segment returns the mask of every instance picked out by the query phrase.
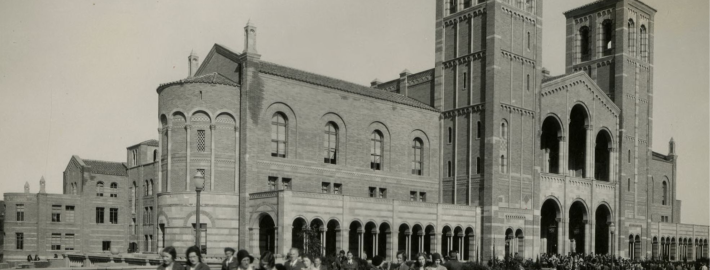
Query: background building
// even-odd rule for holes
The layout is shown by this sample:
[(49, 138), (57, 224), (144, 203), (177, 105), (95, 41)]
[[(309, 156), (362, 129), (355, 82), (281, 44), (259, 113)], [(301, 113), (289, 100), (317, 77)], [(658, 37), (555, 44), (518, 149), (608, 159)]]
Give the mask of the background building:
[[(653, 19), (657, 11), (638, 0), (602, 0), (567, 12), (567, 69), (564, 75), (551, 76), (541, 66), (542, 1), (437, 0), (436, 17), (436, 61), (433, 69), (412, 73), (405, 69), (396, 79), (363, 86), (263, 61), (257, 50), (257, 28), (246, 24), (244, 49), (240, 54), (216, 43), (203, 62), (193, 53), (188, 58), (188, 78), (158, 86), (158, 139), (128, 147), (127, 163), (90, 162), (74, 157), (65, 171), (65, 193), (56, 200), (85, 199), (90, 213), (95, 209), (116, 207), (119, 214), (115, 232), (130, 240), (109, 245), (133, 252), (152, 252), (170, 244), (182, 250), (194, 243), (195, 228), (200, 228), (203, 249), (209, 254), (221, 254), (224, 247), (237, 246), (258, 254), (268, 251), (285, 254), (290, 247), (305, 247), (299, 232), (308, 227), (320, 230), (325, 255), (347, 248), (357, 255), (393, 257), (399, 249), (408, 253), (460, 251), (462, 259), (470, 260), (516, 253), (528, 258), (544, 252), (613, 254), (631, 258), (691, 259), (708, 256), (709, 227), (680, 223), (680, 201), (675, 198), (677, 153), (672, 139), (666, 155), (651, 150), (653, 101)], [(18, 250), (17, 239), (8, 233), (5, 249), (20, 257), (23, 251), (51, 252), (54, 233), (67, 237), (65, 230), (38, 222), (34, 230), (24, 221), (8, 221), (7, 232), (28, 234), (27, 249)], [(45, 221), (54, 205), (64, 206), (73, 202), (43, 201), (41, 194), (5, 194), (9, 213), (16, 212), (23, 199), (35, 202), (28, 215)], [(198, 223), (193, 177), (197, 174), (206, 177)], [(117, 183), (116, 198), (99, 195), (99, 183)], [(97, 250), (101, 236), (81, 241), (82, 250)], [(96, 223), (96, 233), (107, 233), (112, 227)]]

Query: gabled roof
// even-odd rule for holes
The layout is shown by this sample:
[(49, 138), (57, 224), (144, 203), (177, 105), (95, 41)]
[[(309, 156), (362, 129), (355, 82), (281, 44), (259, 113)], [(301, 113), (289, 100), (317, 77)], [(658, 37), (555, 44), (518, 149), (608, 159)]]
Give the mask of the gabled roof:
[(127, 171), (127, 167), (125, 163), (119, 162), (103, 161), (97, 160), (81, 159), (79, 156), (75, 155), (72, 157), (83, 167), (85, 172), (90, 172), (90, 173), (107, 175), (126, 176), (128, 175)]
[(543, 81), (541, 94), (543, 98), (548, 95), (567, 88), (568, 86), (577, 84), (578, 83), (583, 83), (589, 87), (593, 91), (598, 92), (597, 95), (604, 105), (618, 116), (621, 111), (619, 107), (615, 103), (596, 83), (595, 81), (590, 78), (586, 72), (582, 71), (555, 76)]
[(235, 82), (224, 76), (216, 72), (205, 74), (200, 76), (192, 77), (184, 79), (177, 81), (161, 84), (157, 89), (158, 94), (164, 89), (170, 86), (181, 84), (197, 83), (214, 84), (218, 84), (236, 87), (240, 86)]
[(300, 81), (312, 84), (356, 94), (378, 99), (422, 109), (439, 112), (438, 110), (426, 104), (403, 95), (386, 91), (375, 89), (365, 86), (329, 77), (308, 72), (288, 67), (283, 66), (273, 63), (262, 61), (260, 63), (260, 72)]
[(148, 140), (141, 142), (137, 144), (132, 145), (126, 148), (133, 148), (137, 146), (142, 145), (150, 146), (159, 147), (159, 143), (158, 141), (154, 139), (149, 139), (151, 140)]
[[(574, 8), (563, 13), (566, 16), (570, 15), (569, 14), (582, 9), (595, 5), (600, 5), (607, 4), (604, 2), (617, 2), (620, 0), (598, 0), (587, 4)], [(635, 0), (635, 2), (637, 2), (654, 11), (655, 12), (657, 12), (657, 10), (643, 2), (639, 0)]]

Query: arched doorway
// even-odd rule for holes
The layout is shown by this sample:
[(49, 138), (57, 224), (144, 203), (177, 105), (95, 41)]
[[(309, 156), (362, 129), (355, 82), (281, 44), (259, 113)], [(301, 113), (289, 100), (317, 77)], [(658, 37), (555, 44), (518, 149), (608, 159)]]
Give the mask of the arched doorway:
[(388, 252), (391, 246), (391, 229), (389, 223), (381, 223), (379, 227), (378, 240), (378, 245), (377, 254), (388, 260), (392, 258), (389, 252)]
[(464, 236), (462, 228), (457, 226), (454, 230), (453, 239), (453, 250), (457, 251), (458, 259), (459, 260), (463, 259), (462, 258), (463, 242), (463, 238)]
[(359, 257), (361, 256), (362, 238), (362, 234), (364, 230), (362, 226), (359, 221), (352, 221), (349, 227), (349, 237), (348, 250), (352, 252), (354, 256)]
[(306, 245), (306, 239), (303, 231), (307, 229), (308, 223), (302, 218), (298, 217), (293, 221), (292, 226), (292, 247), (297, 248), (303, 253), (307, 252)]
[(547, 173), (561, 174), (561, 164), (560, 160), (562, 148), (561, 147), (563, 140), (563, 135), (561, 125), (559, 121), (556, 117), (550, 116), (544, 120), (542, 127), (541, 144), (541, 148), (543, 155), (543, 171)]
[(399, 226), (398, 235), (398, 250), (407, 253), (408, 258), (406, 259), (411, 259), (412, 255), (410, 251), (410, 247), (411, 245), (410, 241), (411, 231), (408, 225), (406, 224), (402, 224)]
[(598, 206), (595, 212), (595, 245), (594, 254), (609, 254), (610, 243), (609, 239), (610, 235), (609, 230), (609, 225), (612, 220), (611, 216), (611, 212), (607, 205), (603, 204)]
[(376, 253), (377, 247), (377, 239), (376, 239), (378, 231), (377, 230), (376, 224), (372, 222), (368, 222), (365, 226), (364, 234), (363, 238), (364, 246), (363, 245), (364, 252), (368, 259), (370, 259), (374, 257)]
[(525, 250), (524, 235), (523, 231), (521, 229), (517, 229), (515, 235), (516, 245), (517, 246), (512, 249), (516, 250), (517, 255), (523, 257), (525, 256), (524, 251)]
[(424, 233), (423, 229), (420, 224), (415, 224), (412, 229), (411, 244), (410, 250), (407, 252), (413, 256), (417, 256), (416, 255), (424, 250), (423, 243)]
[(263, 214), (259, 221), (259, 249), (258, 254), (262, 254), (268, 251), (273, 253), (276, 249), (275, 248), (276, 239), (275, 234), (276, 226), (271, 216), (267, 214)]
[(602, 130), (596, 135), (595, 152), (595, 165), (594, 178), (598, 180), (605, 181), (610, 181), (611, 163), (611, 158), (612, 138), (610, 133), (606, 130)]
[(568, 170), (570, 171), (570, 175), (574, 177), (583, 177), (587, 176), (586, 168), (586, 158), (588, 151), (586, 146), (588, 122), (589, 118), (586, 110), (583, 105), (578, 104), (573, 107), (570, 114), (569, 132), (568, 157)]
[(543, 243), (543, 247), (546, 252), (552, 254), (558, 254), (558, 241), (560, 214), (560, 209), (558, 203), (552, 199), (547, 199), (543, 204), (541, 210), (541, 229), (540, 233)]
[(473, 261), (474, 256), (475, 252), (474, 253), (475, 247), (475, 237), (473, 228), (469, 227), (468, 226), (464, 232), (464, 243), (463, 256), (462, 254), (463, 259), (469, 261)]
[(575, 201), (571, 206), (569, 212), (569, 235), (571, 243), (572, 251), (574, 253), (579, 253), (583, 254), (586, 253), (585, 248), (585, 241), (587, 218), (587, 211), (585, 205), (579, 201)]
[(441, 243), (441, 255), (445, 257), (449, 257), (449, 252), (452, 248), (451, 242), (451, 238), (453, 234), (450, 227), (448, 226), (444, 226), (442, 230)]
[(505, 253), (504, 257), (507, 257), (512, 256), (513, 249), (514, 243), (513, 244), (514, 235), (513, 231), (511, 228), (507, 228), (505, 232)]
[(325, 238), (326, 228), (323, 223), (324, 222), (319, 219), (315, 219), (311, 221), (310, 227), (312, 232), (317, 234), (317, 238), (316, 239), (310, 238), (310, 240), (317, 240), (319, 244), (318, 245), (310, 244), (307, 245), (307, 248), (318, 246), (319, 247), (321, 256), (325, 255), (325, 245), (326, 236)]
[(325, 250), (326, 256), (336, 256), (339, 249), (338, 244), (340, 241), (339, 237), (340, 233), (340, 223), (336, 220), (330, 220), (327, 225), (326, 238)]

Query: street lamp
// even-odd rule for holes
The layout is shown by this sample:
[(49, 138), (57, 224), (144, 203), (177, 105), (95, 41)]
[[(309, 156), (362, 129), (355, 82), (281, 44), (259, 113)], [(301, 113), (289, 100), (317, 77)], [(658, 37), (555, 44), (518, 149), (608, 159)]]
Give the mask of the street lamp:
[(615, 231), (615, 226), (613, 222), (609, 222), (609, 230), (611, 234), (611, 246), (612, 264), (612, 270), (614, 267), (614, 245), (615, 239), (614, 235)]
[(200, 250), (202, 253), (202, 249), (200, 243), (201, 228), (200, 221), (200, 192), (203, 190), (205, 181), (204, 176), (201, 172), (198, 171), (193, 178), (193, 182), (195, 187), (196, 195), (196, 224), (195, 229), (196, 227), (195, 234), (196, 232), (195, 240), (195, 244)]

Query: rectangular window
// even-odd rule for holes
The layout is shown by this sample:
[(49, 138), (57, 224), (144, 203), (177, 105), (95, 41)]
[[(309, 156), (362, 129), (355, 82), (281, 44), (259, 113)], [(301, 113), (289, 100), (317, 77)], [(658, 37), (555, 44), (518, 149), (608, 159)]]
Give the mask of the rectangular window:
[(24, 208), (25, 210), (24, 204), (16, 204), (16, 221), (24, 221)]
[(16, 249), (19, 250), (23, 250), (24, 248), (24, 234), (22, 233), (16, 233)]
[(271, 191), (276, 190), (276, 183), (278, 178), (270, 176), (268, 179), (268, 184), (267, 182), (268, 190)]
[(419, 195), (419, 201), (422, 202), (426, 202), (426, 192), (420, 192)]
[(377, 192), (376, 187), (369, 187), (369, 197), (374, 198), (375, 198), (377, 194), (375, 193)]
[(102, 241), (102, 251), (110, 251), (111, 247), (111, 241)]
[(410, 201), (417, 201), (417, 192), (415, 191), (410, 191)]
[(330, 183), (326, 182), (322, 182), (322, 193), (330, 193)]
[(66, 250), (74, 250), (74, 243), (75, 235), (73, 234), (65, 234), (63, 243), (65, 251)]
[(292, 182), (290, 178), (284, 178), (282, 179), (283, 189), (286, 190), (291, 190), (292, 188)]
[(197, 130), (197, 151), (200, 152), (205, 152), (205, 130)]
[(530, 75), (528, 75), (530, 74), (526, 75), (526, 90), (529, 91), (530, 91)]
[(338, 183), (336, 183), (335, 182), (334, 187), (333, 193), (336, 194), (342, 194), (342, 184)]
[(69, 223), (73, 223), (74, 222), (75, 212), (74, 214), (75, 206), (65, 206), (65, 222)]
[(387, 198), (387, 189), (385, 188), (379, 188), (379, 198)]
[(467, 88), (468, 80), (467, 72), (463, 72), (462, 89), (465, 90)]
[(104, 222), (104, 208), (102, 207), (97, 207), (96, 210), (96, 223), (99, 224), (103, 224)]
[(482, 134), (482, 125), (480, 121), (477, 121), (477, 126), (476, 139), (480, 139)]
[(118, 224), (118, 208), (110, 208), (110, 224)]
[(51, 242), (50, 240), (51, 246), (51, 250), (61, 250), (61, 234), (59, 233), (52, 233), (51, 236)]
[(62, 206), (60, 205), (52, 205), (52, 211), (51, 215), (52, 219), (52, 222), (61, 222), (61, 214)]

